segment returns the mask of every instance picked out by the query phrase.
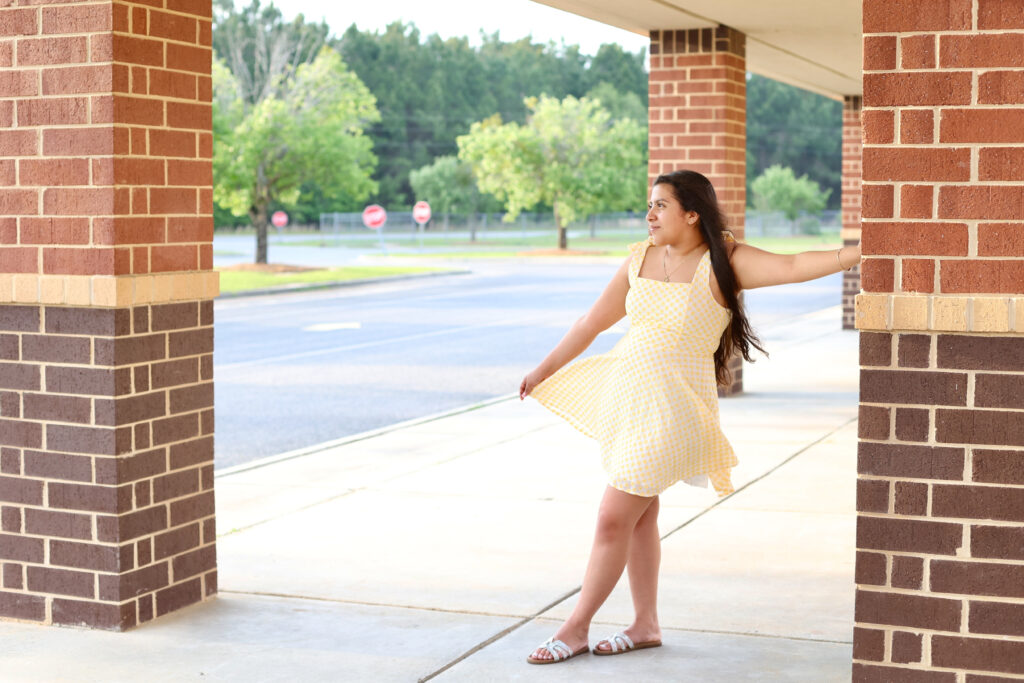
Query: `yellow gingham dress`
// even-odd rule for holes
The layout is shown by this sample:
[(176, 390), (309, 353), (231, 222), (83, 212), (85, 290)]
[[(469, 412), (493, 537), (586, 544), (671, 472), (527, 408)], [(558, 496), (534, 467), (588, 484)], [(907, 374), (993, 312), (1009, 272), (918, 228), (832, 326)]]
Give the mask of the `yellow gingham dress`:
[(691, 283), (666, 282), (637, 276), (650, 243), (646, 241), (630, 245), (632, 259), (628, 270), (629, 288), (625, 305), (630, 324), (628, 332), (608, 353), (588, 357), (566, 366), (535, 387), (530, 395), (600, 444), (602, 460), (611, 487), (640, 496), (656, 496), (678, 481), (705, 487), (709, 479), (720, 497), (733, 492), (729, 470), (739, 462), (720, 427), (713, 355), (732, 314), (716, 302), (709, 287), (710, 251), (703, 254)]

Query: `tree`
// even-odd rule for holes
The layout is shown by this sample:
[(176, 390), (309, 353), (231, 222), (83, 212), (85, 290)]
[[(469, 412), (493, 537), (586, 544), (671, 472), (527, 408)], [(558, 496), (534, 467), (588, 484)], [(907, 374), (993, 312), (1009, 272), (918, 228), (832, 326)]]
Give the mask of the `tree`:
[(644, 109), (644, 118), (646, 119), (648, 88), (648, 80), (646, 68), (646, 50), (642, 49), (635, 54), (624, 51), (620, 45), (612, 43), (601, 44), (588, 66), (586, 78), (591, 89), (603, 83), (607, 83), (620, 93), (631, 93), (639, 97)]
[(794, 222), (801, 211), (816, 213), (824, 209), (832, 189), (821, 191), (818, 184), (808, 178), (806, 174), (797, 179), (791, 168), (774, 165), (764, 171), (752, 184), (756, 206), (762, 210), (782, 211), (789, 220)]
[(524, 100), (530, 114), (524, 126), (513, 122), (503, 124), (498, 115), (473, 124), (468, 134), (458, 138), (459, 157), (472, 165), (478, 187), (503, 201), (507, 211), (504, 220), (511, 222), (522, 211), (543, 203), (551, 206), (558, 231), (558, 247), (567, 249), (567, 225), (601, 208), (611, 211), (620, 206), (635, 206), (641, 202), (646, 189), (645, 129), (631, 119), (612, 120), (610, 114), (595, 101), (568, 96), (562, 100), (543, 96)]
[(524, 123), (528, 114), (523, 98), (544, 94), (561, 99), (568, 95), (579, 97), (604, 81), (612, 84), (619, 93), (635, 94), (646, 107), (647, 87), (644, 52), (629, 53), (616, 46), (603, 46), (592, 59), (581, 53), (576, 45), (537, 44), (528, 38), (505, 43), (497, 34), (482, 34), (479, 47), (473, 47), (467, 38), (441, 38), (435, 34), (425, 37), (410, 23), (395, 22), (381, 32), (360, 30), (352, 24), (341, 37), (329, 40), (341, 53), (344, 60), (376, 96), (382, 120), (369, 129), (379, 161), (374, 179), (380, 184), (374, 200), (387, 206), (410, 206), (415, 199), (409, 183), (412, 171), (431, 164), (436, 157), (457, 154), (456, 136), (466, 134), (472, 124), (496, 113), (506, 122)]
[(470, 165), (453, 156), (442, 156), (435, 159), (434, 163), (416, 170), (410, 174), (410, 183), (417, 199), (426, 200), (436, 214), (443, 214), (446, 229), (450, 213), (476, 213), (483, 200), (477, 187)]
[(587, 92), (586, 97), (590, 99), (599, 101), (602, 107), (606, 109), (614, 120), (629, 118), (647, 128), (648, 113), (647, 104), (634, 92), (617, 90), (610, 82), (601, 82)]
[(271, 4), (262, 8), (259, 0), (253, 0), (249, 6), (237, 11), (232, 0), (216, 0), (212, 40), (214, 51), (219, 58), (224, 60), (237, 81), (239, 95), (246, 106), (253, 106), (272, 95), (281, 96), (281, 90), (302, 64), (311, 62), (319, 53), (329, 34), (327, 23), (307, 24), (300, 13), (291, 23), (284, 23), (281, 12)]
[(332, 49), (324, 48), (312, 63), (299, 65), (293, 77), (280, 84), (277, 92), (248, 107), (237, 95), (237, 81), (227, 67), (218, 61), (214, 63), (214, 144), (215, 200), (239, 216), (248, 214), (257, 232), (256, 263), (267, 263), (267, 214), (272, 202), (294, 203), (304, 182), (313, 182), (328, 194), (344, 192), (356, 198), (364, 198), (376, 188), (371, 177), (376, 161), (370, 138), (364, 135), (364, 128), (379, 117), (372, 95)]
[(825, 188), (831, 188), (832, 208), (839, 208), (841, 176), (842, 103), (796, 87), (767, 78), (752, 74), (747, 79), (747, 178), (748, 198), (753, 196), (752, 181), (769, 167), (776, 164), (794, 169), (796, 174), (805, 174)]

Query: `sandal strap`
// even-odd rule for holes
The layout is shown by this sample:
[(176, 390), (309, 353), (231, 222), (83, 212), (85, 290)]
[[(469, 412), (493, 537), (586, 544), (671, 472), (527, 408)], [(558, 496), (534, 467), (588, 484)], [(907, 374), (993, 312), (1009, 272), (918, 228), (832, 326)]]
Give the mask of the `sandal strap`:
[(562, 641), (549, 638), (541, 647), (548, 651), (552, 656), (555, 661), (560, 661), (572, 655), (571, 649)]
[(609, 643), (612, 652), (618, 652), (619, 650), (626, 651), (634, 649), (634, 642), (623, 632), (617, 632), (607, 639)]

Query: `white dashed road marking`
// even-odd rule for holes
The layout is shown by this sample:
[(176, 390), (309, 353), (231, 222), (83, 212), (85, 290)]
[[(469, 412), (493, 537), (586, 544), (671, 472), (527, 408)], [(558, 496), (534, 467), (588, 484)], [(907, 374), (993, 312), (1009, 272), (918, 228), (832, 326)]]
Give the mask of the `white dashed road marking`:
[(357, 322), (342, 322), (340, 323), (322, 323), (310, 325), (302, 328), (303, 331), (314, 332), (320, 332), (344, 329), (361, 329), (361, 323)]

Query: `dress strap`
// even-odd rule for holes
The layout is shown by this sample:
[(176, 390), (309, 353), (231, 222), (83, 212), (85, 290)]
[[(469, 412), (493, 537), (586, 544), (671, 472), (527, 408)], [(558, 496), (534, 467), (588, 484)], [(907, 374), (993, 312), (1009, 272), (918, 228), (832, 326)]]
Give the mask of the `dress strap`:
[(710, 253), (710, 249), (707, 249), (701, 258), (695, 273), (693, 281), (693, 289), (699, 289), (705, 291), (708, 297), (713, 297), (710, 285), (710, 278), (712, 270)]
[(709, 279), (711, 268), (710, 247), (703, 254), (696, 270), (693, 282), (697, 285), (710, 292), (710, 284)]
[(713, 273), (713, 269), (711, 261), (710, 250), (708, 249), (703, 256), (695, 274), (694, 281), (694, 286), (691, 291), (701, 290), (705, 293), (702, 296), (708, 304), (713, 306), (716, 310), (723, 310), (721, 306), (714, 297), (710, 284), (710, 279)]
[(635, 286), (637, 278), (647, 250), (650, 245), (649, 239), (628, 245), (632, 256), (628, 272), (628, 278), (630, 286)]

